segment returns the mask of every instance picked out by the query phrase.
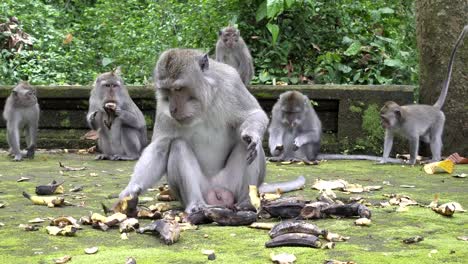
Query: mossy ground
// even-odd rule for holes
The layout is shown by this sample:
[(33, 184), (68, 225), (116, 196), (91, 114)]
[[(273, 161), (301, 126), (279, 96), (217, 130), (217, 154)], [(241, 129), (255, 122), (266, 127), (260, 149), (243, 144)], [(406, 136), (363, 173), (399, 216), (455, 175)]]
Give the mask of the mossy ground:
[[(269, 239), (266, 231), (251, 229), (247, 227), (220, 227), (215, 224), (200, 226), (198, 230), (183, 232), (179, 242), (168, 247), (151, 235), (130, 234), (129, 240), (121, 240), (118, 230), (99, 231), (86, 226), (73, 237), (56, 237), (46, 234), (44, 226), (34, 233), (19, 230), (18, 225), (36, 217), (52, 217), (68, 215), (78, 218), (92, 212), (102, 212), (101, 202), (110, 206), (116, 199), (108, 199), (109, 195), (118, 194), (128, 181), (134, 162), (94, 161), (92, 155), (56, 154), (38, 154), (34, 160), (18, 163), (12, 162), (3, 153), (0, 159), (0, 203), (5, 202), (7, 207), (0, 209), (0, 222), (5, 223), (0, 229), (0, 263), (53, 263), (53, 259), (66, 255), (73, 256), (71, 263), (124, 263), (127, 257), (134, 256), (138, 263), (208, 263), (207, 257), (201, 253), (201, 249), (215, 249), (217, 263), (270, 263), (269, 256), (271, 252), (279, 253), (285, 252), (297, 255), (297, 263), (321, 263), (327, 259), (352, 260), (358, 263), (464, 263), (468, 258), (468, 242), (457, 240), (457, 236), (468, 235), (468, 213), (457, 213), (450, 218), (439, 215), (424, 207), (412, 207), (406, 212), (395, 212), (394, 208), (371, 207), (373, 214), (371, 227), (355, 227), (352, 219), (330, 219), (315, 221), (318, 226), (352, 238), (348, 241), (338, 243), (335, 249), (328, 250), (304, 248), (284, 248), (266, 249), (263, 244)], [(267, 182), (293, 179), (300, 175), (307, 176), (307, 188), (287, 195), (300, 195), (312, 199), (317, 196), (317, 191), (309, 188), (315, 179), (343, 179), (353, 183), (384, 186), (382, 190), (363, 194), (367, 201), (375, 204), (386, 199), (383, 194), (397, 193), (409, 195), (421, 203), (429, 205), (435, 193), (440, 193), (441, 202), (456, 201), (468, 208), (468, 179), (453, 178), (448, 174), (427, 175), (418, 167), (399, 166), (395, 165), (381, 166), (369, 162), (329, 161), (316, 166), (282, 165), (268, 164)], [(86, 198), (76, 201), (69, 195), (65, 198), (75, 204), (83, 202), (85, 207), (70, 206), (57, 208), (33, 205), (20, 194), (24, 191), (33, 193), (36, 185), (49, 183), (52, 179), (65, 180), (66, 195), (71, 186), (83, 185)], [(59, 174), (58, 160), (70, 166), (86, 166), (88, 170)], [(407, 246), (402, 239), (421, 234), (425, 241)], [(94, 255), (86, 255), (82, 249), (97, 245), (100, 251)], [(468, 172), (468, 165), (455, 167), (457, 173)], [(16, 182), (22, 176), (32, 178), (27, 182)], [(416, 188), (401, 188), (401, 184), (414, 185)], [(349, 197), (348, 194), (339, 193), (339, 197)], [(383, 180), (390, 182), (391, 186), (382, 184)], [(154, 196), (156, 193), (148, 193), (144, 196)], [(431, 250), (438, 251), (430, 255)]]

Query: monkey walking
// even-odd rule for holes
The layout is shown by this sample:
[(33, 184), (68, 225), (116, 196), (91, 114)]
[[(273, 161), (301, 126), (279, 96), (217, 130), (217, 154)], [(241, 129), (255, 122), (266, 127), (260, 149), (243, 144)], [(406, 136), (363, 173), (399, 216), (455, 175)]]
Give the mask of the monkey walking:
[[(36, 95), (36, 90), (27, 82), (21, 82), (13, 88), (11, 95), (7, 98), (4, 109), (3, 116), (7, 124), (7, 140), (10, 147), (10, 154), (14, 157), (13, 161), (21, 161), (24, 157), (34, 159), (37, 137), (37, 133), (39, 120), (40, 110)], [(20, 152), (20, 134), (23, 130), (25, 131), (27, 147), (25, 152)]]
[(380, 163), (387, 163), (388, 158), (392, 148), (394, 135), (395, 133), (400, 134), (409, 140), (410, 146), (410, 157), (409, 164), (415, 165), (419, 147), (419, 140), (421, 139), (425, 142), (430, 144), (432, 156), (432, 161), (437, 161), (441, 159), (442, 141), (442, 136), (444, 128), (445, 116), (441, 110), (446, 98), (451, 78), (453, 63), (457, 49), (464, 36), (468, 30), (468, 25), (466, 25), (458, 38), (452, 51), (448, 66), (448, 70), (440, 96), (434, 105), (428, 105), (418, 104), (401, 106), (392, 101), (386, 102), (380, 112), (381, 122), (385, 130), (384, 150), (383, 157)]
[(240, 35), (240, 31), (234, 27), (229, 26), (219, 31), (218, 36), (218, 40), (216, 46), (216, 60), (227, 64), (235, 68), (239, 74), (243, 83), (248, 86), (254, 75), (254, 71), (253, 60), (248, 48), (242, 37)]
[(97, 78), (89, 99), (89, 110), (87, 116), (87, 122), (92, 129), (97, 130), (99, 135), (98, 142), (98, 146), (102, 153), (95, 158), (97, 159), (122, 160), (137, 160), (147, 143), (147, 136), (146, 125), (144, 117), (140, 110), (130, 97), (122, 79), (120, 76), (120, 70), (118, 67), (116, 70), (102, 74)]
[(268, 118), (257, 101), (248, 91), (234, 68), (226, 64), (209, 59), (207, 55), (196, 50), (186, 49), (171, 49), (164, 52), (159, 58), (154, 73), (157, 101), (156, 118), (152, 142), (143, 152), (141, 157), (136, 164), (129, 185), (119, 194), (120, 199), (130, 195), (134, 196), (138, 195), (152, 186), (165, 174), (171, 189), (181, 202), (187, 213), (201, 210), (208, 205), (219, 204), (230, 206), (234, 203), (237, 207), (248, 208), (250, 204), (249, 195), (249, 184), (258, 186), (264, 181), (266, 162), (261, 144), (263, 135), (268, 124)]
[(281, 94), (278, 100), (275, 104), (272, 111), (272, 119), (269, 128), (269, 148), (272, 156), (271, 161), (304, 160), (311, 161), (315, 160), (320, 149), (320, 142), (322, 130), (321, 122), (312, 106), (308, 97), (297, 91), (289, 91)]

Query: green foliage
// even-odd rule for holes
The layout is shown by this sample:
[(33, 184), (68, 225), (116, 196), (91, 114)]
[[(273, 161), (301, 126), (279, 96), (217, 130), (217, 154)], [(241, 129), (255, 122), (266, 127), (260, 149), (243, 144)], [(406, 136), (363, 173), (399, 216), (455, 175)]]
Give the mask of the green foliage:
[(362, 116), (362, 128), (364, 133), (364, 138), (357, 140), (357, 145), (362, 147), (366, 150), (372, 153), (382, 153), (383, 139), (384, 130), (381, 125), (380, 120), (380, 111), (377, 105), (371, 103), (364, 112)]
[(3, 0), (0, 4), (0, 22), (11, 16), (17, 16), (21, 23), (21, 28), (35, 39), (33, 47), (16, 50), (0, 49), (0, 84), (13, 84), (22, 79), (37, 84), (90, 84), (98, 74), (120, 65), (127, 83), (142, 84), (149, 82), (155, 62), (160, 53), (166, 49), (174, 47), (198, 48), (213, 54), (218, 30), (230, 23), (237, 24), (254, 57), (256, 73), (253, 83), (269, 84), (280, 81), (291, 84), (304, 83), (379, 84), (414, 84), (417, 80), (417, 60), (415, 44), (413, 1), (381, 0), (336, 0), (332, 1), (318, 0), (193, 0), (167, 0), (163, 1), (145, 0), (114, 1), (96, 0)]

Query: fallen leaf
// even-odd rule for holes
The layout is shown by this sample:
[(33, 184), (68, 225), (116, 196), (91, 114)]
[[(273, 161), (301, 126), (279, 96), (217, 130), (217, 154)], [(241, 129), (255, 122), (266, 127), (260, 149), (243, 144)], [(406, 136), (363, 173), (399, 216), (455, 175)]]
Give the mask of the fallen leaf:
[(27, 177), (22, 177), (18, 179), (17, 182), (21, 182), (28, 181), (31, 179)]
[(54, 259), (54, 263), (57, 264), (62, 264), (66, 263), (72, 259), (72, 257), (67, 255), (66, 255), (62, 257), (57, 259)]
[(96, 254), (94, 253), (98, 252), (98, 247), (93, 247), (89, 248), (85, 248), (84, 251), (86, 254)]
[(273, 263), (282, 264), (291, 264), (295, 262), (297, 258), (293, 254), (283, 253), (279, 254), (275, 254), (272, 252), (271, 251), (270, 257)]

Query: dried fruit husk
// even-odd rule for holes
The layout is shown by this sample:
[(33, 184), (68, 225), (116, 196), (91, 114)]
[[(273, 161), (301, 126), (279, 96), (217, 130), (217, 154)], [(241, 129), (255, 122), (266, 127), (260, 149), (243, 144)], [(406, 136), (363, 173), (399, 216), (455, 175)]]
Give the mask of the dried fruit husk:
[(445, 203), (439, 206), (440, 207), (444, 207), (449, 206), (453, 208), (454, 208), (455, 213), (456, 212), (466, 212), (465, 208), (464, 210), (460, 203), (456, 202), (447, 202), (449, 203)]
[(257, 217), (256, 213), (251, 211), (235, 211), (231, 209), (222, 207), (211, 207), (204, 210), (205, 216), (220, 225), (225, 226), (232, 226), (249, 225), (256, 221)]
[(172, 220), (176, 221), (180, 223), (187, 217), (187, 213), (183, 211), (175, 209), (164, 212), (162, 215), (162, 218), (168, 220)]
[(127, 196), (120, 200), (112, 207), (112, 211), (116, 213), (121, 213), (125, 214), (129, 217), (137, 217), (138, 212), (137, 208), (138, 202), (138, 198), (136, 195), (135, 197), (131, 196)]
[(267, 248), (287, 246), (309, 247), (318, 248), (321, 246), (321, 243), (317, 237), (313, 235), (300, 233), (287, 233), (289, 234), (284, 234), (276, 237), (269, 241), (264, 244)]
[(35, 191), (36, 194), (41, 195), (64, 194), (64, 189), (62, 185), (63, 183), (64, 182), (58, 183), (55, 180), (50, 183), (46, 185), (42, 185), (36, 186)]
[(160, 192), (156, 195), (158, 201), (162, 201), (166, 202), (175, 201), (177, 200), (176, 196), (171, 192), (170, 188), (167, 184), (163, 186), (158, 187)]
[(127, 219), (127, 217), (125, 214), (121, 213), (116, 213), (112, 215), (107, 217), (106, 218), (104, 222), (107, 226), (111, 227), (120, 223)]
[(161, 212), (158, 211), (152, 212), (148, 210), (142, 209), (140, 210), (139, 210), (137, 214), (137, 218), (146, 219), (151, 219), (155, 220), (157, 219), (161, 219), (162, 215)]
[(415, 237), (411, 237), (403, 240), (404, 243), (406, 244), (410, 244), (419, 242), (424, 240), (425, 239), (421, 236), (413, 236)]
[(38, 196), (32, 196), (25, 192), (23, 192), (23, 196), (28, 199), (32, 201), (33, 204), (38, 205), (45, 205), (49, 207), (51, 207), (60, 206), (64, 204), (64, 199), (63, 197), (53, 196), (44, 197)]
[(18, 227), (26, 231), (35, 231), (40, 230), (38, 229), (42, 226), (38, 225), (34, 225), (24, 224), (20, 224)]
[(70, 256), (66, 255), (62, 257), (57, 259), (54, 259), (54, 263), (57, 264), (64, 264), (71, 260), (73, 258)]
[(351, 203), (353, 204), (337, 205), (331, 205), (321, 210), (323, 211), (320, 212), (330, 215), (342, 217), (349, 217), (358, 216), (361, 218), (366, 218), (370, 219), (371, 217), (371, 212), (365, 205), (358, 203)]
[(74, 226), (70, 225), (64, 227), (63, 228), (55, 226), (47, 226), (46, 229), (48, 234), (56, 236), (58, 235), (69, 236), (74, 236), (77, 230)]
[(130, 232), (135, 230), (139, 228), (139, 223), (138, 219), (134, 218), (128, 218), (119, 224), (119, 229), (120, 233), (126, 232)]
[(360, 218), (355, 220), (355, 224), (361, 226), (370, 226), (371, 222), (372, 221), (368, 218), (367, 218), (363, 217), (365, 218)]
[(178, 223), (177, 222), (160, 219), (160, 220), (153, 221), (153, 222), (146, 226), (138, 229), (138, 233), (152, 232), (153, 233), (159, 234), (159, 235), (161, 239), (166, 245), (170, 245), (178, 241), (178, 240), (180, 236), (180, 228)]
[(77, 221), (81, 224), (86, 225), (91, 225), (92, 223), (92, 221), (90, 217), (88, 216), (84, 216), (82, 217)]
[(326, 230), (323, 230), (314, 224), (305, 222), (306, 221), (294, 221), (288, 220), (290, 221), (283, 221), (274, 226), (270, 231), (269, 234), (271, 238), (274, 238), (281, 235), (289, 233), (300, 233), (309, 234), (317, 236), (326, 236), (327, 232)]
[(394, 194), (390, 195), (391, 199), (389, 201), (390, 204), (393, 205), (407, 206), (412, 205), (417, 205), (418, 203), (410, 197), (406, 195), (397, 195)]
[(68, 225), (71, 225), (78, 229), (80, 229), (81, 228), (77, 220), (70, 216), (62, 216), (60, 217), (59, 217), (52, 219), (50, 225), (53, 226), (64, 227)]
[(270, 230), (277, 224), (273, 223), (269, 223), (259, 222), (255, 222), (253, 223), (249, 226), (249, 227), (257, 229)]
[(326, 218), (328, 214), (322, 213), (323, 208), (324, 209), (331, 205), (330, 204), (323, 202), (312, 202), (314, 203), (307, 204), (304, 206), (300, 213), (299, 218), (302, 219), (317, 219)]
[(291, 264), (295, 262), (296, 261), (296, 257), (292, 254), (283, 253), (279, 254), (275, 254), (272, 252), (271, 251), (270, 258), (273, 263), (280, 264)]
[(170, 204), (166, 203), (157, 203), (153, 205), (151, 205), (149, 206), (149, 210), (153, 212), (157, 211), (162, 213), (163, 212), (170, 210), (173, 207)]
[(280, 199), (273, 201), (266, 202), (262, 207), (262, 210), (267, 212), (271, 217), (279, 217), (283, 219), (290, 218), (294, 218), (300, 215), (301, 211), (304, 207), (306, 203), (304, 200), (302, 200), (291, 198), (285, 199)]
[(443, 215), (444, 216), (453, 216), (453, 215), (455, 212), (455, 206), (452, 204), (445, 204), (438, 207), (432, 208), (432, 210), (439, 214)]

